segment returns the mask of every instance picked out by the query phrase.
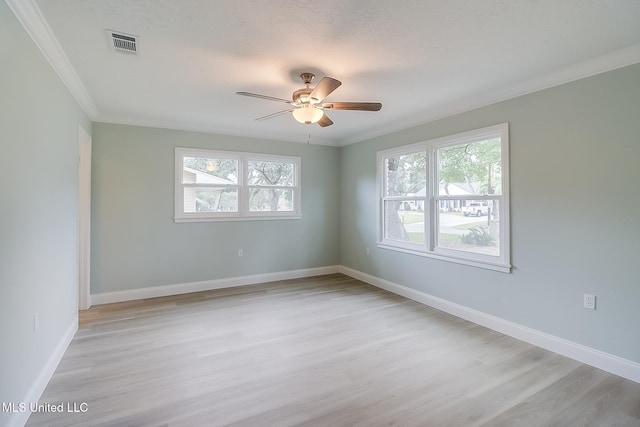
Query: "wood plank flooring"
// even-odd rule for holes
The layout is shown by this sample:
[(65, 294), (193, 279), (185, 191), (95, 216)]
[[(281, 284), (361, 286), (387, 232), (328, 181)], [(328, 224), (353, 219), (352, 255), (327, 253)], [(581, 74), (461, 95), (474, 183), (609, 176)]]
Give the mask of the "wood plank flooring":
[(81, 313), (79, 329), (39, 403), (72, 405), (87, 412), (33, 413), (27, 426), (489, 426), (640, 426), (640, 384), (616, 376), (538, 348), (339, 274), (100, 306)]

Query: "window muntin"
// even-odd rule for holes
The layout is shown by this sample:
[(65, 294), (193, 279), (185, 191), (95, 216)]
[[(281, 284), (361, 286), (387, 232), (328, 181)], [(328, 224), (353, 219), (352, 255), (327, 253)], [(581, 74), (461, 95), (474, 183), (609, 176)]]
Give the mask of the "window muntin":
[(503, 124), (435, 140), (378, 152), (380, 208), (380, 246), (509, 272), (508, 175), (508, 124)]
[(300, 158), (296, 157), (182, 148), (176, 148), (176, 187), (175, 222), (255, 219), (268, 218), (272, 219), (300, 217)]

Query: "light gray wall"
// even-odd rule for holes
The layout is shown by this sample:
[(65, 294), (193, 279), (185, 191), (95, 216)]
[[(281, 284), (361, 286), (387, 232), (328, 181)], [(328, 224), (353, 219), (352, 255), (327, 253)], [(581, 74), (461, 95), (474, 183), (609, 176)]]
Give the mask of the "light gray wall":
[[(91, 133), (91, 123), (4, 2), (0, 1), (0, 239), (0, 402), (22, 402), (56, 347), (77, 318), (77, 251), (78, 125)], [(10, 414), (0, 412), (0, 425), (7, 425)], [(41, 327), (34, 333), (34, 315), (38, 311)]]
[[(338, 215), (339, 167), (339, 148), (142, 127), (95, 123), (93, 135), (92, 170), (92, 241), (91, 290), (92, 294), (257, 274), (335, 265), (339, 263)], [(302, 219), (195, 223), (174, 223), (174, 150), (175, 146), (300, 156), (302, 160)], [(238, 249), (244, 249), (244, 257), (237, 257)]]
[[(640, 255), (640, 196), (640, 65), (635, 65), (475, 110), (431, 123), (345, 147), (342, 151), (341, 194), (341, 264), (486, 313), (640, 363), (640, 281), (638, 270)], [(376, 151), (382, 149), (462, 132), (504, 122), (510, 123), (511, 213), (513, 273), (507, 274), (376, 248)], [(581, 308), (584, 292), (597, 295), (597, 311)], [(371, 247), (371, 256), (365, 256), (365, 246)]]

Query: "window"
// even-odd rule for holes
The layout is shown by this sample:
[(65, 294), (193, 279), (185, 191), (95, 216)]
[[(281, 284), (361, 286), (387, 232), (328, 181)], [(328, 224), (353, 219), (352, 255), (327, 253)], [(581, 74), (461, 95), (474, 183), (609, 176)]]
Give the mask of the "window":
[(506, 272), (510, 271), (508, 179), (508, 123), (469, 132), (378, 152), (379, 214), (379, 247), (402, 251)]
[(183, 148), (176, 148), (175, 203), (175, 222), (230, 220), (296, 218), (300, 218), (300, 158), (296, 157)]

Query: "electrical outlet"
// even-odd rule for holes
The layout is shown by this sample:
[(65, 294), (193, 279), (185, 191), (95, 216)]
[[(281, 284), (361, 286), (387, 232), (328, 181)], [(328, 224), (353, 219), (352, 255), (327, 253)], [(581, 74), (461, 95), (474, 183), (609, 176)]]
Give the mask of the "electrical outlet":
[(243, 257), (243, 249), (239, 249), (238, 251), (238, 255), (239, 257)]
[(366, 247), (365, 248), (366, 255), (370, 255), (370, 250), (368, 246)]
[(584, 293), (584, 308), (595, 310), (596, 306), (596, 296), (594, 295)]

